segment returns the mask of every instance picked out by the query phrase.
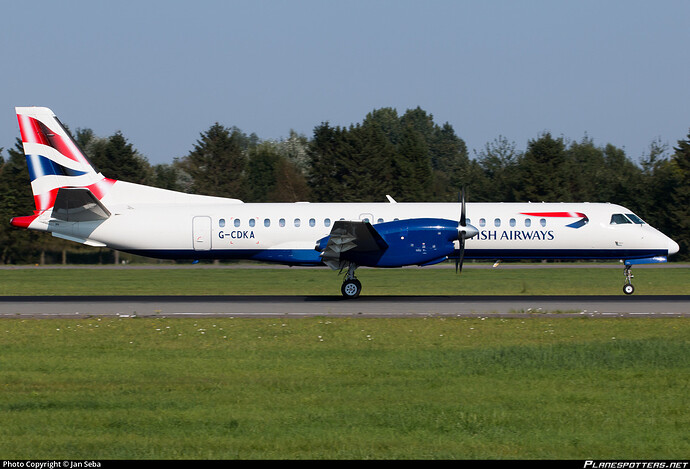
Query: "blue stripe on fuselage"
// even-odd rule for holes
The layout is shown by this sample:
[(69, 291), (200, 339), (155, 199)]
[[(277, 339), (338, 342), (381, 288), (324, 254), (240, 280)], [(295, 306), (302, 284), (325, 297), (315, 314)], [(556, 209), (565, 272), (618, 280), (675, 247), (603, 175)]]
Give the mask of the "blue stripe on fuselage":
[[(493, 249), (468, 249), (465, 253), (465, 260), (473, 259), (498, 260), (516, 259), (537, 260), (545, 259), (558, 260), (604, 260), (637, 259), (668, 255), (668, 251), (661, 249), (641, 249), (637, 250), (629, 249), (622, 250), (616, 249), (552, 249), (548, 250), (528, 249), (499, 250)], [(127, 250), (126, 252), (147, 257), (163, 259), (228, 259), (245, 259), (291, 265), (302, 265), (306, 266), (323, 265), (318, 251), (306, 249), (300, 250), (278, 249), (256, 250), (238, 250), (230, 249), (224, 250), (196, 251), (191, 250)]]

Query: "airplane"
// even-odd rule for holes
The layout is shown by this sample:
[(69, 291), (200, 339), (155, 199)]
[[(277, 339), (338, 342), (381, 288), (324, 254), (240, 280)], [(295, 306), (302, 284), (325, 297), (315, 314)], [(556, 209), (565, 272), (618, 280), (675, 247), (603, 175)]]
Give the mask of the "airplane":
[(182, 193), (108, 178), (96, 170), (51, 110), (44, 107), (16, 107), (16, 111), (36, 208), (32, 215), (11, 218), (11, 226), (49, 232), (56, 237), (95, 247), (103, 247), (158, 259), (246, 259), (297, 266), (326, 266), (345, 273), (341, 290), (343, 297), (353, 299), (360, 295), (363, 287), (354, 272), (359, 266), (378, 267), (427, 266), (454, 259), (456, 271), (461, 273), (464, 259), (501, 260), (531, 259), (536, 260), (621, 260), (624, 264), (624, 294), (633, 294), (632, 265), (666, 262), (668, 256), (678, 252), (679, 245), (626, 208), (607, 203), (466, 203), (464, 188), (457, 203), (398, 203), (390, 195), (387, 202), (367, 203), (245, 203), (237, 199)]

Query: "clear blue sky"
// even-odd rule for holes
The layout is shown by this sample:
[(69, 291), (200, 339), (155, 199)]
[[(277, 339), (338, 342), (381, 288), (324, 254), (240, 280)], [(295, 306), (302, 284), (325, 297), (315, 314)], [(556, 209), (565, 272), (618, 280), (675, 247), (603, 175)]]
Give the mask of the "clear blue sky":
[(373, 108), (392, 107), (401, 112), (418, 106), (432, 114), (439, 125), (448, 121), (473, 152), (502, 134), (522, 149), (545, 130), (573, 141), (588, 135), (597, 145), (614, 144), (635, 160), (649, 151), (649, 144), (657, 139), (672, 146), (689, 135), (690, 123), (690, 0), (581, 0), (483, 0), (467, 1), (417, 0), (317, 0), (61, 1), (3, 2), (0, 35), (3, 71), (0, 75), (0, 147), (11, 147), (19, 133), (13, 106), (49, 106), (71, 129), (91, 127), (97, 135), (106, 137), (118, 130), (152, 163), (167, 163), (190, 152), (199, 135), (216, 122), (256, 134), (264, 140), (286, 137), (292, 129), (311, 138), (314, 127), (325, 121), (344, 127), (361, 121)]

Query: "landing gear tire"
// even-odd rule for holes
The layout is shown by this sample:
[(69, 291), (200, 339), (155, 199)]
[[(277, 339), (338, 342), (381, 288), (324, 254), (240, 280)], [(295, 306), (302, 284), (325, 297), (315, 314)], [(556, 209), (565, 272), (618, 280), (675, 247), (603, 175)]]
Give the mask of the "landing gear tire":
[(623, 291), (626, 295), (630, 295), (634, 292), (634, 288), (632, 284), (632, 280), (633, 276), (631, 270), (631, 266), (627, 265), (624, 270), (625, 282), (623, 289)]
[(361, 293), (362, 287), (361, 283), (356, 279), (351, 279), (343, 282), (341, 289), (342, 294), (345, 298), (349, 299), (353, 299), (358, 297)]

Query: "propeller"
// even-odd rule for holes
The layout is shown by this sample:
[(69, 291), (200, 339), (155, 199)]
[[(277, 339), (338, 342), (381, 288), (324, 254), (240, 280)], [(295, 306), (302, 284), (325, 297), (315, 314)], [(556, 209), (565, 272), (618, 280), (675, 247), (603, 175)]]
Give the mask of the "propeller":
[(478, 234), (478, 230), (472, 225), (467, 225), (466, 220), (465, 188), (463, 187), (461, 192), (459, 195), (459, 201), (461, 204), (461, 212), (458, 229), (459, 251), (459, 255), (456, 259), (455, 268), (456, 266), (456, 273), (461, 273), (463, 264), (465, 249), (465, 240), (471, 238)]

